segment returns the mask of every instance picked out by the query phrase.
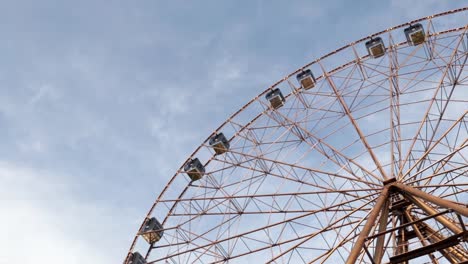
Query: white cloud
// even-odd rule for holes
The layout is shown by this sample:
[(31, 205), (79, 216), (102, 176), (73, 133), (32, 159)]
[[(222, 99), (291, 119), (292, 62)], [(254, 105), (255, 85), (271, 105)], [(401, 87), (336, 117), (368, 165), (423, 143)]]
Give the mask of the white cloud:
[(95, 248), (91, 244), (76, 237), (76, 232), (75, 228), (78, 223), (74, 222), (70, 222), (70, 226), (66, 226), (66, 223), (61, 223), (62, 217), (55, 214), (52, 210), (41, 207), (30, 201), (14, 201), (7, 204), (8, 217), (1, 220), (0, 234), (2, 232), (2, 238), (0, 244), (3, 249), (0, 253), (0, 263), (17, 263), (17, 261), (27, 264), (32, 263), (105, 263), (105, 257)]
[(0, 209), (3, 213), (0, 219), (0, 248), (0, 263), (22, 263), (26, 264), (41, 263), (59, 264), (66, 263), (74, 264), (83, 263), (115, 263), (121, 256), (111, 256), (98, 245), (105, 245), (110, 237), (105, 237), (100, 241), (96, 237), (104, 234), (112, 227), (111, 214), (97, 204), (89, 203), (75, 196), (70, 185), (61, 178), (53, 175), (49, 172), (31, 169), (0, 162)]

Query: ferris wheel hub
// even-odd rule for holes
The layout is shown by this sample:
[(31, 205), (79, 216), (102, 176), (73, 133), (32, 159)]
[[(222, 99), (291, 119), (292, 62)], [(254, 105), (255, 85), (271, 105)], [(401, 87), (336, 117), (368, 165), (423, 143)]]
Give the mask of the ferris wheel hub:
[(388, 179), (383, 181), (383, 185), (386, 186), (393, 183), (397, 181), (395, 177)]

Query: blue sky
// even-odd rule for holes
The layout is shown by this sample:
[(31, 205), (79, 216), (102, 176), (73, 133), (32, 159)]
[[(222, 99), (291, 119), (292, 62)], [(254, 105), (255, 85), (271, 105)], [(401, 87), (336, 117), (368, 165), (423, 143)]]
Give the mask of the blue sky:
[(385, 1), (269, 1), (207, 1), (201, 2), (177, 1), (44, 1), (18, 1), (0, 1), (0, 154), (0, 248), (0, 263), (12, 263), (19, 259), (24, 263), (120, 263), (139, 225), (155, 197), (189, 154), (231, 114), (270, 85), (304, 64), (349, 42), (406, 21), (467, 5), (465, 1), (413, 1), (409, 8), (406, 0)]

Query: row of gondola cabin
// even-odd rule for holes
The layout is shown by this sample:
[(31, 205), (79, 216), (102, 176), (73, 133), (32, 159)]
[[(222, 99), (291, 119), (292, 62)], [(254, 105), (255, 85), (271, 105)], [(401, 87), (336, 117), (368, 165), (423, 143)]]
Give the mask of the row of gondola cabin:
[[(164, 233), (164, 229), (162, 224), (154, 217), (153, 217), (146, 220), (142, 227), (140, 231), (141, 236), (150, 244), (153, 244), (157, 242), (163, 237)], [(186, 165), (185, 163), (184, 169), (191, 179), (193, 181), (199, 180), (203, 176), (205, 172), (205, 168), (198, 158), (190, 160)], [(214, 149), (217, 154), (221, 154), (229, 150), (230, 145), (227, 139), (223, 133), (218, 133), (213, 136), (210, 140), (210, 144)], [(138, 252), (133, 252), (128, 264), (145, 264), (147, 263), (142, 255)]]
[[(196, 181), (202, 178), (205, 173), (205, 168), (198, 158), (194, 158), (189, 160), (184, 166), (184, 170), (188, 175), (192, 181)], [(218, 133), (213, 136), (209, 139), (209, 144), (214, 150), (217, 156), (229, 151), (230, 145), (228, 140), (223, 133)]]
[[(419, 23), (417, 23), (408, 27), (404, 29), (404, 33), (407, 41), (409, 45), (416, 46), (424, 43), (425, 39), (425, 34), (423, 26)], [(366, 48), (369, 54), (373, 58), (378, 58), (385, 55), (386, 49), (383, 41), (381, 37), (372, 38), (365, 43)]]
[[(415, 46), (421, 44), (425, 41), (425, 35), (423, 26), (418, 23), (405, 28), (404, 31), (407, 40), (410, 45)], [(371, 39), (365, 43), (366, 48), (369, 54), (373, 58), (377, 58), (381, 57), (386, 54), (386, 49), (383, 41), (381, 37), (371, 38)], [(297, 74), (296, 77), (298, 81), (303, 89), (308, 90), (316, 86), (316, 80), (310, 69), (306, 69)], [(272, 108), (277, 109), (284, 105), (285, 99), (278, 87), (276, 88), (266, 94), (266, 99), (269, 101)]]
[[(281, 107), (285, 104), (285, 98), (280, 89), (278, 88), (274, 88), (265, 95), (266, 100), (269, 101), (270, 105), (273, 109), (277, 109)], [(316, 80), (310, 69), (306, 69), (297, 74), (296, 77), (298, 81), (303, 89), (308, 90), (314, 87), (315, 87), (316, 81)]]
[[(146, 220), (141, 229), (140, 234), (149, 244), (153, 244), (159, 241), (163, 237), (164, 233), (164, 229), (162, 224), (154, 217), (153, 217)], [(194, 181), (201, 179), (205, 172), (205, 168), (198, 158), (189, 160), (189, 162), (185, 164), (184, 169), (193, 182)], [(229, 149), (230, 145), (227, 139), (223, 133), (217, 133), (210, 139), (209, 143), (214, 149), (217, 154), (221, 154), (227, 152)], [(129, 260), (128, 264), (145, 264), (147, 263), (144, 257), (138, 252), (133, 252)]]

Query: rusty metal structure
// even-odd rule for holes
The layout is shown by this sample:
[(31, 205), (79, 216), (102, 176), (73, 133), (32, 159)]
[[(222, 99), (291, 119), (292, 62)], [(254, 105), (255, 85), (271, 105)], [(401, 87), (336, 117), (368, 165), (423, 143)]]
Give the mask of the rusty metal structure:
[[(230, 117), (203, 142), (187, 160), (190, 166), (182, 166), (169, 181), (150, 209), (134, 239), (124, 263), (433, 263), (468, 263), (467, 223), (468, 219), (468, 135), (468, 68), (468, 7), (423, 18), (393, 27), (358, 40), (309, 63), (268, 88)], [(150, 229), (145, 225), (151, 218), (159, 223)], [(158, 239), (145, 241), (152, 231)], [(197, 173), (196, 177), (189, 177), (188, 173)], [(192, 166), (194, 159), (201, 161)]]

